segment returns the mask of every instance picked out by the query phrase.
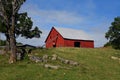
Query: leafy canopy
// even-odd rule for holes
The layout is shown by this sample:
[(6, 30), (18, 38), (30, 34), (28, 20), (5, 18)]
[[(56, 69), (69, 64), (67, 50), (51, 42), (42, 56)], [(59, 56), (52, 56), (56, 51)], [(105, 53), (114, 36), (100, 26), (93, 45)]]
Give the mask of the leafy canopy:
[(37, 26), (33, 29), (32, 30), (33, 23), (30, 17), (28, 17), (27, 13), (20, 13), (16, 15), (15, 29), (15, 32), (16, 36), (22, 35), (20, 36), (27, 38), (31, 38), (36, 37), (34, 38), (39, 38), (41, 33), (42, 33)]
[(113, 46), (113, 48), (118, 49), (120, 49), (120, 17), (116, 17), (115, 19), (114, 17), (114, 22), (111, 23), (111, 26), (110, 26), (108, 31), (105, 35), (105, 37), (110, 41), (108, 42), (112, 45), (110, 46)]
[[(37, 26), (33, 29), (32, 30), (33, 23), (30, 17), (29, 18), (26, 12), (24, 13), (18, 13), (14, 16), (16, 17), (15, 24), (15, 36), (18, 37), (19, 36), (27, 38), (31, 38), (36, 37), (34, 38), (39, 38), (41, 33), (42, 33)], [(2, 19), (2, 17), (0, 17), (0, 32), (2, 33), (6, 33), (7, 29), (7, 28), (5, 24)]]

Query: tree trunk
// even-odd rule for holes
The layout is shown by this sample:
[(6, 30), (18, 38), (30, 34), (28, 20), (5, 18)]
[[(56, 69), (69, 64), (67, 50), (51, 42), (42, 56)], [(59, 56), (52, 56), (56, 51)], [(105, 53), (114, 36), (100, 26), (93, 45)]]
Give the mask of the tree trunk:
[(6, 45), (5, 50), (7, 54), (9, 50), (10, 52), (10, 39), (8, 31), (5, 35), (6, 37)]
[(13, 15), (12, 20), (12, 26), (10, 28), (10, 46), (11, 52), (10, 56), (9, 63), (13, 63), (16, 62), (16, 56), (17, 58), (16, 51), (16, 46), (15, 33), (15, 26), (14, 21), (15, 17)]
[(11, 32), (12, 34), (10, 38), (10, 40), (11, 52), (9, 62), (9, 63), (13, 63), (16, 62), (16, 56), (17, 58), (16, 51), (16, 44), (15, 37), (13, 33), (13, 31)]
[(10, 28), (10, 42), (11, 52), (10, 56), (9, 63), (13, 63), (16, 62), (17, 55), (16, 54), (16, 45), (15, 32), (15, 10), (14, 12), (15, 8), (15, 2), (17, 1), (14, 0), (12, 4), (13, 8), (11, 9), (13, 10), (12, 13), (12, 26)]

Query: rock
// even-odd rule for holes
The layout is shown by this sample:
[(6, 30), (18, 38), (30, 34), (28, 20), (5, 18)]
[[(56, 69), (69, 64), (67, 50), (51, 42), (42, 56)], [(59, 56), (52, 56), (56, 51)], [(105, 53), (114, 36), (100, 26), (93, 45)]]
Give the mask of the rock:
[(74, 61), (65, 59), (60, 57), (58, 57), (58, 61), (59, 59), (62, 63), (67, 64), (69, 64), (75, 66), (79, 65), (79, 63)]
[(111, 56), (111, 59), (116, 60), (120, 59), (119, 58), (114, 56)]
[(47, 59), (50, 57), (47, 55), (43, 55), (42, 60), (43, 58), (43, 62), (47, 62)]
[(57, 60), (57, 55), (55, 54), (53, 54), (51, 60)]
[(21, 60), (21, 53), (16, 53), (17, 55), (17, 60)]
[(48, 59), (49, 56), (47, 55), (43, 55), (42, 59), (43, 58), (44, 59)]
[(74, 66), (78, 66), (80, 64), (78, 62), (70, 61), (69, 60), (69, 64)]
[[(61, 62), (65, 64), (68, 64), (68, 65), (78, 66), (79, 64), (79, 63), (71, 60), (68, 60), (58, 56), (55, 54), (51, 56), (48, 56), (48, 55), (43, 55), (42, 57), (37, 57), (37, 56), (34, 56), (29, 54), (28, 56), (29, 56), (30, 60), (33, 61), (37, 63), (37, 62), (44, 62), (47, 63), (48, 62), (48, 60), (52, 60), (53, 61), (53, 60), (59, 60)], [(59, 66), (54, 66), (54, 65), (46, 64), (44, 65), (45, 68), (58, 69), (58, 68), (62, 68), (62, 67)], [(63, 68), (64, 68), (64, 67)]]
[(3, 55), (5, 53), (4, 50), (0, 50), (0, 54)]
[(17, 60), (23, 60), (25, 56), (25, 52), (24, 49), (18, 49), (17, 52)]
[(55, 69), (59, 69), (59, 66), (49, 65), (51, 64), (45, 64), (44, 67), (46, 68)]
[(120, 59), (119, 57), (111, 56), (111, 59), (116, 60), (118, 60), (120, 64)]
[(63, 64), (65, 60), (65, 59), (62, 58), (58, 56), (58, 60), (60, 60)]
[(65, 65), (66, 64), (69, 64), (69, 60), (64, 60)]
[(34, 56), (30, 56), (29, 59), (32, 61), (37, 62), (35, 63), (39, 62), (43, 62), (43, 59), (39, 57)]

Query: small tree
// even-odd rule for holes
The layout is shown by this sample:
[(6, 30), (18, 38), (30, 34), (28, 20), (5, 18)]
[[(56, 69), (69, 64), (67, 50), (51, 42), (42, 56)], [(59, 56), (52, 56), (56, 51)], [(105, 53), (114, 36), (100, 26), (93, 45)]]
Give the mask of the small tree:
[[(18, 26), (19, 22), (18, 23), (15, 21), (20, 19), (20, 14), (18, 14), (18, 12), (21, 6), (26, 0), (0, 0), (0, 16), (2, 24), (3, 26), (4, 24), (5, 30), (2, 30), (3, 32), (5, 31), (6, 39), (10, 39), (6, 41), (8, 41), (8, 45), (10, 45), (10, 49), (11, 53), (10, 56), (9, 63), (13, 63), (16, 62), (16, 35), (20, 35), (21, 34), (21, 30), (20, 32), (21, 28), (22, 28), (22, 31), (24, 27), (25, 30), (23, 31), (24, 33), (23, 37), (24, 36), (26, 36), (29, 32), (32, 32), (34, 32), (30, 30), (32, 29), (30, 29), (32, 25), (32, 21), (30, 21), (31, 19), (29, 18), (24, 20), (29, 20), (24, 22), (26, 23), (27, 21), (27, 26), (28, 24), (27, 29), (25, 25), (23, 26), (22, 27), (19, 25)], [(27, 35), (28, 37), (29, 36), (30, 36), (31, 39), (33, 36), (31, 38), (31, 35), (31, 33), (30, 33), (30, 35)], [(20, 28), (19, 27), (21, 27), (20, 29), (20, 30), (16, 30)], [(16, 32), (19, 31), (19, 33)], [(29, 26), (29, 30), (28, 28)]]
[(114, 22), (111, 23), (111, 26), (110, 26), (108, 31), (105, 35), (105, 36), (109, 41), (109, 42), (113, 48), (118, 49), (120, 49), (120, 17), (116, 17), (115, 19), (114, 17)]

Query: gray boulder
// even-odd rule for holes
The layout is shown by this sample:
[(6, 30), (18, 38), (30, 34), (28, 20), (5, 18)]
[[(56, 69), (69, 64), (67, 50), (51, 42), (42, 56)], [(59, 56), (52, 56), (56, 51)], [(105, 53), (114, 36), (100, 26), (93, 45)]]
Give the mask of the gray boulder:
[(42, 62), (43, 62), (43, 59), (40, 57), (35, 56), (31, 56), (28, 58), (32, 61), (37, 62), (35, 63)]
[(47, 55), (43, 55), (42, 60), (43, 58), (43, 62), (47, 62), (47, 59), (50, 57)]
[(55, 69), (59, 69), (59, 66), (57, 66), (49, 64), (45, 64), (44, 67), (46, 68)]
[(72, 61), (70, 59), (69, 64), (74, 66), (78, 66), (80, 64), (78, 62)]
[(57, 60), (57, 56), (58, 57), (56, 54), (53, 54), (51, 60)]

